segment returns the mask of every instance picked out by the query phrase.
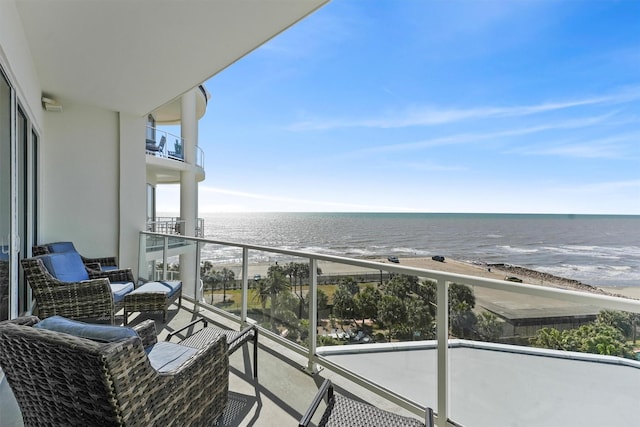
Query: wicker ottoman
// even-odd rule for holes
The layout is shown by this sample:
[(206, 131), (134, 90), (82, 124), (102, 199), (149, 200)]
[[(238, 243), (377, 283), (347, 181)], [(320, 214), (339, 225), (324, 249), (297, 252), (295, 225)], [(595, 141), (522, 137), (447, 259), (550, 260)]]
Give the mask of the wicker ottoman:
[(178, 298), (178, 308), (181, 308), (182, 284), (180, 281), (164, 281), (160, 282), (147, 282), (137, 288), (124, 296), (124, 324), (128, 325), (128, 314), (132, 312), (154, 312), (163, 311), (163, 323), (166, 323), (166, 319), (168, 307)]
[[(230, 355), (249, 341), (253, 341), (253, 375), (256, 379), (258, 375), (257, 363), (258, 351), (258, 328), (254, 325), (250, 325), (239, 331), (216, 327), (208, 326), (209, 322), (202, 317), (191, 322), (183, 327), (168, 334), (165, 341), (169, 341), (176, 335), (179, 339), (186, 331), (186, 336), (181, 339), (180, 344), (198, 349), (206, 346), (209, 342), (218, 340), (221, 335), (226, 335), (226, 339), (228, 344), (228, 354)], [(203, 328), (197, 331), (193, 332), (193, 328), (198, 323), (203, 323)]]

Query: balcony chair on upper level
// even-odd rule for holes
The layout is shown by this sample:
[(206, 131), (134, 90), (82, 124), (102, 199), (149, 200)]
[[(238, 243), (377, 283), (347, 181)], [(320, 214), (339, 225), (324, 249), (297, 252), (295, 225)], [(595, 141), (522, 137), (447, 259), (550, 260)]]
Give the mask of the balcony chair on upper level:
[(160, 153), (162, 154), (166, 143), (166, 137), (167, 136), (163, 135), (160, 140), (160, 141), (157, 147), (153, 142), (154, 141), (147, 140), (146, 145), (146, 151), (149, 153), (153, 154)]
[(63, 252), (22, 259), (21, 262), (25, 273), (25, 277), (32, 290), (39, 316), (43, 318), (58, 315), (74, 319), (108, 319), (113, 324), (115, 320), (115, 313), (124, 305), (124, 296), (134, 290), (134, 281), (131, 269), (127, 269), (104, 271), (91, 270), (86, 268), (78, 252)]
[(54, 316), (41, 321), (34, 315), (0, 322), (0, 365), (21, 410), (25, 426), (57, 425), (96, 426), (212, 426), (223, 412), (228, 400), (229, 369), (226, 337), (222, 335), (198, 349), (181, 345), (177, 343), (157, 342), (154, 320), (148, 320), (132, 328), (88, 324)]
[[(32, 252), (33, 256), (43, 255), (53, 253), (75, 252), (79, 253), (72, 242), (55, 242), (34, 246), (32, 248)], [(105, 257), (93, 258), (85, 257), (80, 254), (81, 258), (88, 269), (102, 271), (115, 270), (119, 269), (116, 257)]]
[(317, 427), (357, 426), (414, 427), (434, 427), (433, 412), (431, 408), (426, 408), (425, 423), (416, 419), (395, 414), (378, 408), (334, 393), (333, 386), (329, 379), (325, 379), (310, 406), (299, 423), (299, 427), (307, 427), (325, 395), (327, 396), (327, 406)]

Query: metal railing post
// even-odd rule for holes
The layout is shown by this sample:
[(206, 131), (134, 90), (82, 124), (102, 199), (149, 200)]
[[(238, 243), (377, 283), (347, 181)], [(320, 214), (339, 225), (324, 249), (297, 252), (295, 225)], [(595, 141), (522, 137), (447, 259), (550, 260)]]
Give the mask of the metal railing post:
[(449, 329), (448, 308), (449, 304), (448, 287), (448, 282), (443, 279), (438, 279), (437, 282), (437, 381), (437, 405), (438, 409), (437, 416), (437, 427), (446, 427), (448, 416), (448, 383), (449, 379), (448, 370), (448, 339)]
[(248, 248), (243, 247), (242, 262), (242, 296), (241, 319), (241, 326), (246, 324), (247, 320), (248, 310)]
[(315, 362), (317, 339), (317, 264), (317, 259), (313, 258), (310, 258), (310, 280), (308, 297), (309, 295), (309, 338), (308, 361), (306, 371), (310, 374), (315, 374), (319, 371)]
[[(143, 278), (142, 273), (143, 271), (148, 270), (148, 266), (146, 259), (146, 248), (147, 236), (141, 233), (139, 241), (139, 252), (137, 278), (135, 281), (135, 285), (137, 286), (140, 279)], [(148, 278), (148, 271), (146, 273)]]
[[(163, 262), (162, 279), (160, 280), (167, 280), (167, 273), (168, 265), (167, 267), (168, 253), (168, 237), (164, 237), (163, 246)], [(154, 276), (154, 280), (156, 280), (155, 277), (155, 273)]]
[(201, 271), (200, 267), (201, 259), (201, 242), (197, 241), (196, 244), (195, 269), (196, 276), (194, 282), (194, 310), (199, 312), (201, 299), (203, 294), (203, 287), (201, 284)]

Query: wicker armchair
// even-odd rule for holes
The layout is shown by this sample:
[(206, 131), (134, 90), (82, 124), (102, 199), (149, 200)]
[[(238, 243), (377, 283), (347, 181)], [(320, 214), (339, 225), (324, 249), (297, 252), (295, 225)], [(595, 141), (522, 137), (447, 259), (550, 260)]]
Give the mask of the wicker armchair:
[[(38, 245), (32, 247), (32, 255), (35, 256), (44, 255), (52, 253), (73, 252), (77, 252), (72, 242), (56, 242), (54, 243), (50, 243)], [(93, 258), (85, 257), (80, 254), (81, 258), (88, 269), (95, 270), (115, 270), (119, 268), (116, 257), (105, 257)]]
[(425, 423), (413, 418), (401, 416), (349, 398), (335, 394), (330, 379), (325, 379), (308, 409), (299, 422), (299, 427), (307, 427), (325, 395), (327, 396), (327, 406), (317, 427), (359, 426), (412, 427), (434, 427), (433, 412), (431, 408), (426, 408)]
[[(108, 319), (113, 324), (115, 320), (115, 314), (124, 305), (124, 296), (134, 289), (134, 281), (131, 269), (104, 271), (85, 269), (78, 254), (68, 253), (60, 253), (22, 259), (21, 262), (26, 279), (32, 290), (39, 316), (45, 318), (56, 315), (74, 319)], [(72, 259), (76, 261), (75, 268), (83, 271), (78, 271), (77, 279), (68, 281), (46, 268), (45, 263), (58, 258)]]
[[(156, 343), (154, 320), (147, 320), (134, 328), (138, 334), (108, 342), (100, 342), (56, 331), (35, 327), (39, 322), (39, 318), (31, 316), (0, 322), (0, 365), (19, 404), (25, 426), (56, 425), (119, 426), (212, 426), (221, 415), (227, 403), (229, 373), (226, 337), (222, 336), (199, 350), (172, 343)], [(158, 345), (164, 345), (163, 352), (173, 350), (182, 355), (176, 363), (162, 367), (152, 357)]]

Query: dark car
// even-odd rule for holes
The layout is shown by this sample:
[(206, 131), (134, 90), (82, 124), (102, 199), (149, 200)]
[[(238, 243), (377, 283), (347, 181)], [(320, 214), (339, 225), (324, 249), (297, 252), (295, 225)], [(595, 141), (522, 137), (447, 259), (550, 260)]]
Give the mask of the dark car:
[(504, 278), (506, 279), (504, 280), (518, 283), (522, 283), (523, 281), (523, 280), (517, 277), (513, 276), (508, 276)]
[(397, 256), (388, 256), (387, 260), (394, 263), (398, 263), (400, 262)]
[(437, 256), (432, 256), (432, 260), (440, 262), (444, 262), (445, 261), (445, 257), (444, 256), (436, 255)]

